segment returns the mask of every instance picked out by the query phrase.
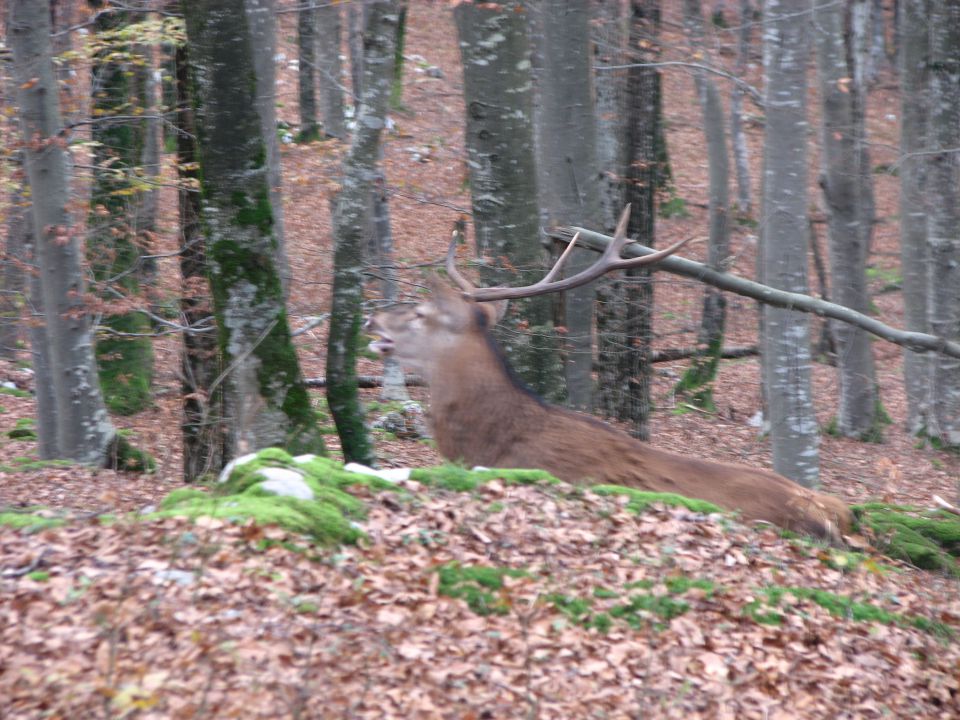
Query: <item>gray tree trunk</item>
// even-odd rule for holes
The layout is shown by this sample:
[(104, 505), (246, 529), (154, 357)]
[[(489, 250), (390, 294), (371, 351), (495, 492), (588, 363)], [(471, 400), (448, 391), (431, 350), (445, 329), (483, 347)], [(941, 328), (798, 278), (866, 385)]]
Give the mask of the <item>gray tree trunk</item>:
[[(2, 285), (0, 300), (0, 357), (11, 360), (15, 358), (21, 333), (21, 314), (24, 303), (26, 279), (24, 268), (27, 259), (26, 248), (32, 245), (32, 220), (27, 199), (22, 157), (22, 151), (17, 151), (8, 158), (12, 172), (11, 188), (8, 197), (8, 206), (6, 222), (7, 233), (3, 264)], [(13, 82), (5, 82), (8, 87)]]
[(274, 231), (269, 162), (255, 83), (254, 47), (257, 36), (249, 24), (244, 0), (194, 0), (183, 5), (196, 90), (195, 97), (203, 191), (203, 220), (209, 256), (211, 284), (227, 375), (225, 395), (225, 421), (229, 423), (230, 443), (227, 455), (280, 445), (295, 453), (325, 451), (290, 336), (277, 261), (277, 241)]
[(10, 3), (9, 35), (15, 59), (18, 103), (26, 166), (33, 199), (32, 212), (38, 259), (40, 292), (45, 323), (45, 339), (55, 402), (57, 456), (103, 466), (110, 459), (116, 434), (105, 410), (98, 382), (89, 317), (83, 305), (85, 288), (79, 239), (70, 232), (73, 224), (68, 211), (70, 200), (68, 181), (70, 174), (66, 150), (56, 137), (62, 127), (57, 86), (51, 55), (49, 5), (31, 0), (16, 0)]
[(176, 93), (177, 163), (180, 185), (178, 193), (179, 222), (181, 239), (180, 264), (182, 283), (180, 306), (182, 317), (190, 330), (184, 333), (181, 360), (183, 403), (182, 437), (183, 441), (183, 477), (185, 482), (193, 482), (207, 475), (217, 475), (224, 466), (229, 447), (226, 416), (224, 408), (224, 385), (222, 381), (223, 355), (219, 348), (209, 281), (206, 239), (202, 229), (202, 204), (196, 140), (198, 130), (191, 100), (187, 48), (182, 43), (175, 50)]
[[(460, 4), (455, 9), (463, 69), (466, 112), (466, 141), (477, 255), (480, 259), (480, 281), (482, 285), (527, 285), (537, 281), (545, 273), (547, 255), (540, 239), (535, 146), (533, 131), (533, 86), (526, 12), (521, 12), (522, 3), (510, 1), (494, 5)], [(563, 388), (557, 335), (552, 322), (552, 298), (544, 296), (516, 302), (496, 330), (511, 365), (537, 393), (552, 400), (562, 398)]]
[[(737, 184), (737, 198), (738, 210), (741, 215), (748, 217), (752, 215), (753, 208), (749, 160), (749, 151), (743, 126), (743, 100), (745, 93), (740, 84), (734, 83), (731, 92), (730, 112), (731, 118), (731, 137), (735, 161)], [(749, 60), (751, 34), (753, 14), (750, 0), (740, 0), (740, 26), (737, 34), (738, 38), (736, 66), (734, 71), (737, 77), (741, 77), (745, 74)]]
[[(763, 166), (762, 249), (761, 281), (774, 287), (804, 293), (807, 288), (807, 171), (806, 64), (809, 39), (809, 0), (768, 0), (765, 7), (763, 36), (767, 118)], [(805, 315), (764, 305), (761, 343), (766, 397), (775, 471), (806, 486), (816, 486), (819, 475), (819, 434), (812, 401), (809, 321)]]
[[(398, 295), (398, 282), (397, 269), (394, 258), (394, 246), (386, 179), (382, 169), (383, 153), (381, 144), (378, 150), (378, 166), (376, 175), (372, 185), (372, 224), (377, 246), (375, 259), (376, 271), (380, 278), (381, 296), (388, 302), (396, 302)], [(409, 401), (403, 369), (394, 357), (386, 357), (383, 362), (384, 372), (380, 399), (387, 401)]]
[[(605, 233), (612, 236), (625, 203), (626, 151), (626, 132), (630, 116), (627, 106), (627, 70), (622, 67), (632, 56), (627, 53), (628, 28), (626, 15), (621, 3), (604, 0), (593, 0), (591, 4), (594, 74), (595, 81), (598, 165), (600, 172), (601, 224)], [(608, 417), (619, 417), (622, 400), (626, 394), (625, 379), (620, 377), (624, 356), (630, 346), (625, 334), (626, 296), (623, 272), (618, 271), (601, 277), (596, 283), (597, 375), (598, 379), (595, 403), (598, 410)]]
[(140, 276), (141, 286), (149, 297), (155, 292), (157, 265), (155, 258), (151, 257), (156, 251), (152, 238), (157, 229), (157, 220), (160, 195), (159, 186), (161, 182), (160, 145), (163, 128), (160, 118), (162, 111), (161, 84), (158, 78), (159, 68), (156, 47), (152, 45), (139, 46), (139, 51), (146, 61), (146, 66), (144, 94), (147, 113), (141, 157), (141, 164), (145, 180), (154, 185), (153, 189), (141, 191), (137, 196), (134, 228), (142, 253)]
[(318, 70), (320, 89), (320, 103), (325, 132), (327, 136), (345, 140), (347, 136), (344, 113), (344, 92), (341, 57), (342, 4), (336, 3), (323, 3), (317, 10)]
[[(148, 108), (145, 90), (148, 71), (141, 63), (129, 60), (124, 56), (137, 50), (122, 38), (133, 20), (128, 12), (100, 14), (94, 26), (103, 44), (93, 57), (91, 76), (91, 105), (98, 122), (92, 126), (91, 138), (94, 142), (94, 169), (87, 226), (86, 253), (97, 294), (108, 303), (120, 297), (140, 303), (141, 250), (138, 229), (141, 190), (135, 184), (136, 170), (142, 164), (147, 126), (145, 119), (131, 120), (131, 116)], [(142, 410), (151, 402), (153, 359), (151, 339), (144, 336), (150, 329), (150, 321), (142, 311), (125, 309), (106, 313), (101, 321), (107, 332), (101, 332), (96, 339), (98, 369), (103, 397), (110, 412), (130, 416)]]
[(375, 458), (358, 399), (356, 377), (356, 361), (362, 312), (363, 242), (372, 187), (377, 175), (377, 162), (382, 131), (385, 126), (393, 72), (394, 47), (398, 8), (395, 0), (377, 0), (366, 5), (367, 24), (363, 36), (363, 95), (359, 103), (356, 128), (345, 165), (342, 189), (336, 203), (334, 218), (335, 247), (334, 256), (334, 282), (326, 369), (328, 385), (327, 392), (328, 403), (337, 426), (345, 459), (370, 464)]
[[(537, 47), (543, 59), (539, 77), (541, 130), (539, 140), (540, 196), (548, 224), (578, 224), (595, 226), (600, 218), (600, 207), (590, 45), (588, 4), (571, 0), (543, 0), (539, 5), (542, 40)], [(565, 366), (568, 402), (575, 407), (590, 408), (592, 392), (592, 331), (595, 282), (564, 294), (563, 298), (568, 353)], [(567, 271), (572, 273), (589, 265), (593, 259), (588, 252), (575, 250), (568, 259)]]
[[(901, 108), (900, 222), (901, 244), (901, 264), (905, 326), (908, 331), (929, 332), (927, 301), (929, 254), (927, 243), (927, 220), (931, 206), (925, 187), (926, 158), (921, 154), (928, 146), (927, 116), (929, 105), (929, 81), (928, 72), (930, 0), (901, 0), (899, 44)], [(904, 382), (908, 402), (906, 428), (912, 435), (926, 431), (930, 384), (930, 356), (904, 348)]]
[[(730, 260), (729, 200), (729, 160), (727, 152), (724, 110), (715, 82), (704, 70), (693, 73), (702, 114), (708, 161), (709, 185), (709, 228), (708, 265), (715, 270), (725, 270)], [(696, 405), (711, 410), (715, 409), (712, 393), (712, 385), (715, 378), (723, 346), (726, 301), (722, 292), (709, 286), (705, 286), (698, 343), (703, 349), (703, 355), (695, 358), (675, 389)], [(700, 0), (685, 0), (685, 22), (691, 47), (705, 53), (706, 46), (702, 6)]]
[[(933, 0), (930, 28), (930, 140), (932, 153), (928, 170), (927, 194), (930, 199), (930, 212), (928, 218), (929, 275), (928, 316), (931, 333), (954, 340), (960, 338), (960, 192), (960, 65), (960, 0)], [(960, 447), (960, 359), (938, 354), (932, 361), (931, 393), (929, 435), (945, 446)]]
[[(868, 46), (859, 39), (867, 35), (863, 17), (846, 19), (844, 6), (828, 3), (815, 8), (813, 28), (816, 49), (822, 110), (822, 168), (820, 182), (827, 210), (832, 300), (860, 312), (867, 312), (870, 304), (866, 278), (866, 265), (874, 219), (874, 206), (870, 163), (866, 140), (866, 84), (864, 62), (867, 54), (857, 51), (857, 45)], [(834, 321), (830, 327), (836, 343), (840, 394), (835, 428), (841, 436), (866, 440), (879, 440), (883, 423), (870, 337), (864, 330)], [(858, 0), (854, 4), (869, 7), (869, 2)], [(853, 9), (852, 15), (863, 14)]]
[(266, 149), (266, 163), (273, 220), (272, 224), (276, 247), (276, 263), (280, 276), (284, 298), (288, 296), (291, 273), (285, 239), (281, 160), (277, 130), (275, 65), (276, 41), (275, 0), (245, 0), (244, 6), (252, 42), (256, 89), (254, 101), (261, 125), (261, 132)]
[(309, 0), (298, 9), (297, 37), (298, 49), (298, 95), (300, 119), (300, 129), (297, 138), (299, 142), (308, 142), (319, 138), (320, 132), (318, 120), (316, 96), (317, 42), (316, 36), (317, 14), (314, 0)]

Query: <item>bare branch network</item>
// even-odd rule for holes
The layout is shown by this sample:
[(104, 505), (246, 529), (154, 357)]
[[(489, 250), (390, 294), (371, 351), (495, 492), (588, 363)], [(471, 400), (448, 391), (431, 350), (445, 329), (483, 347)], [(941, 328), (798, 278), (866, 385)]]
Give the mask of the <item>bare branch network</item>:
[[(665, 271), (706, 283), (720, 289), (751, 298), (765, 304), (790, 310), (805, 312), (847, 323), (860, 328), (878, 337), (920, 353), (935, 352), (960, 359), (960, 343), (925, 333), (907, 331), (889, 326), (875, 319), (847, 307), (802, 294), (784, 291), (728, 273), (716, 271), (703, 264), (674, 255), (663, 259), (651, 268)], [(569, 243), (575, 234), (579, 234), (578, 245), (602, 254), (614, 239), (608, 236), (579, 227), (561, 227), (550, 232), (548, 236), (562, 243)], [(656, 253), (654, 249), (633, 242), (626, 245), (622, 252), (624, 257), (639, 257)]]

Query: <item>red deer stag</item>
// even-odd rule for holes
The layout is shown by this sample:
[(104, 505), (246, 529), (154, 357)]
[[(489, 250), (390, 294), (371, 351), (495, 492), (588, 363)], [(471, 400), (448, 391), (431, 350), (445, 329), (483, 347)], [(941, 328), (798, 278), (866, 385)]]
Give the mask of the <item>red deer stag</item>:
[(450, 460), (491, 467), (543, 469), (568, 482), (594, 484), (607, 483), (703, 499), (739, 513), (744, 521), (765, 521), (786, 528), (839, 542), (851, 530), (852, 513), (840, 499), (805, 488), (773, 472), (678, 455), (646, 444), (593, 418), (550, 405), (525, 388), (511, 372), (489, 330), (504, 315), (506, 300), (567, 289), (591, 280), (614, 268), (651, 264), (676, 251), (683, 242), (642, 258), (622, 259), (619, 254), (625, 242), (629, 205), (621, 218), (613, 241), (596, 264), (569, 279), (553, 280), (573, 243), (545, 278), (532, 286), (519, 288), (474, 288), (455, 268), (455, 242), (447, 254), (447, 273), (462, 289), (461, 293), (434, 281), (431, 298), (414, 306), (401, 306), (377, 313), (367, 322), (366, 331), (375, 338), (369, 347), (383, 357), (392, 356), (410, 371), (422, 374), (430, 390), (434, 434), (440, 453)]

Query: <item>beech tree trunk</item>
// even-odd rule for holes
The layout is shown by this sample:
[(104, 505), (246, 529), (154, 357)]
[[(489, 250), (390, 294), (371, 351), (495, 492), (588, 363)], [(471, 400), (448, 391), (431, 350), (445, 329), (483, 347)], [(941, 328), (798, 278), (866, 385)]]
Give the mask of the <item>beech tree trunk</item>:
[[(731, 118), (731, 135), (737, 182), (737, 202), (739, 214), (746, 217), (752, 216), (753, 208), (751, 182), (749, 166), (749, 152), (743, 127), (743, 100), (745, 93), (740, 84), (734, 83), (731, 92), (730, 110)], [(740, 25), (737, 35), (738, 39), (736, 64), (734, 72), (739, 78), (745, 74), (749, 60), (751, 34), (753, 13), (750, 0), (740, 0)]]
[[(960, 0), (933, 0), (930, 28), (930, 116), (929, 120), (931, 151), (926, 191), (930, 201), (927, 242), (929, 250), (928, 320), (932, 334), (955, 340), (960, 339), (960, 201), (960, 84)], [(940, 445), (953, 447), (960, 446), (960, 359), (938, 353), (932, 360), (931, 394), (929, 433)]]
[(189, 329), (182, 334), (183, 342), (181, 361), (183, 397), (183, 476), (185, 482), (193, 482), (207, 475), (218, 475), (226, 463), (229, 450), (227, 422), (224, 406), (224, 383), (217, 381), (223, 371), (223, 356), (219, 348), (210, 285), (207, 275), (208, 264), (206, 241), (202, 228), (202, 205), (196, 141), (197, 127), (190, 95), (187, 49), (185, 44), (177, 47), (175, 58), (177, 102), (177, 163), (180, 186), (178, 193), (179, 222), (181, 239), (180, 266), (183, 286), (180, 299), (180, 309), (185, 323)]
[(276, 246), (276, 264), (279, 274), (284, 297), (287, 297), (291, 271), (286, 250), (284, 222), (281, 162), (277, 130), (275, 61), (276, 47), (275, 0), (245, 0), (244, 4), (251, 38), (256, 85), (255, 106), (260, 119), (262, 135), (266, 150), (266, 164), (273, 221), (272, 225)]
[[(106, 465), (115, 449), (116, 432), (106, 413), (97, 376), (89, 316), (84, 306), (85, 287), (79, 239), (72, 232), (73, 223), (68, 210), (70, 201), (68, 156), (58, 134), (62, 126), (57, 86), (51, 54), (49, 5), (31, 0), (14, 0), (10, 3), (9, 33), (16, 69), (17, 95), (26, 169), (31, 189), (33, 221), (39, 272), (39, 291), (45, 323), (42, 337), (52, 382), (56, 431), (55, 456), (98, 465)], [(42, 448), (53, 446), (44, 442)]]
[(203, 193), (203, 218), (214, 303), (226, 369), (225, 414), (230, 429), (227, 457), (269, 446), (282, 446), (294, 453), (325, 451), (290, 335), (277, 261), (278, 241), (274, 233), (268, 148), (259, 111), (254, 54), (255, 35), (249, 22), (244, 0), (193, 0), (183, 4), (195, 86), (195, 103)]
[[(822, 146), (823, 168), (820, 181), (827, 210), (832, 299), (859, 312), (867, 312), (870, 304), (866, 278), (866, 266), (874, 220), (874, 206), (870, 163), (866, 140), (866, 54), (857, 51), (867, 33), (863, 18), (845, 17), (845, 8), (837, 4), (821, 4), (815, 10), (813, 28), (819, 72), (822, 109)], [(830, 327), (836, 343), (840, 394), (835, 428), (840, 435), (865, 440), (880, 440), (883, 422), (870, 337), (864, 330), (843, 323), (833, 322)], [(870, 5), (860, 0), (854, 5)]]
[[(702, 113), (709, 174), (709, 230), (708, 263), (712, 269), (725, 270), (730, 258), (729, 201), (729, 160), (727, 152), (724, 113), (719, 92), (713, 79), (704, 71), (694, 72), (694, 80)], [(706, 285), (704, 293), (698, 343), (703, 349), (701, 356), (696, 357), (675, 387), (677, 391), (699, 407), (714, 410), (712, 385), (716, 375), (723, 346), (726, 301), (721, 291)], [(702, 6), (700, 0), (685, 0), (685, 20), (691, 47), (704, 55), (706, 46)]]
[(341, 49), (342, 5), (335, 3), (323, 3), (316, 9), (318, 50), (317, 54), (321, 113), (324, 125), (324, 131), (327, 136), (345, 140), (347, 136), (344, 114), (344, 89), (340, 53)]
[[(587, 3), (570, 0), (545, 0), (538, 4), (542, 37), (538, 47), (542, 60), (539, 79), (540, 101), (539, 175), (541, 204), (548, 224), (579, 224), (595, 226), (600, 217), (600, 207), (590, 45), (589, 38), (589, 9)], [(590, 408), (592, 392), (592, 333), (595, 282), (563, 294), (567, 354), (565, 369), (568, 403), (574, 407)], [(575, 250), (568, 259), (566, 272), (572, 274), (587, 266), (593, 260), (588, 252)]]
[(356, 128), (344, 169), (342, 189), (336, 203), (334, 218), (335, 247), (334, 256), (334, 282), (326, 367), (328, 404), (335, 421), (346, 460), (370, 464), (376, 460), (364, 422), (357, 391), (356, 362), (362, 313), (364, 256), (364, 236), (372, 187), (377, 175), (378, 148), (385, 125), (392, 78), (397, 7), (395, 0), (375, 0), (366, 6), (367, 23), (363, 35), (363, 95), (359, 102)]
[(94, 56), (91, 81), (92, 109), (97, 121), (92, 127), (91, 137), (94, 142), (94, 166), (86, 250), (97, 294), (106, 302), (121, 303), (119, 308), (104, 315), (102, 323), (106, 330), (97, 336), (96, 347), (99, 376), (106, 406), (114, 413), (130, 415), (145, 409), (151, 401), (153, 358), (151, 339), (144, 336), (152, 328), (144, 312), (128, 307), (141, 303), (139, 282), (141, 250), (137, 236), (137, 212), (143, 188), (135, 186), (135, 169), (141, 164), (147, 129), (145, 119), (131, 120), (131, 116), (147, 111), (146, 72), (137, 48), (121, 40), (132, 19), (127, 12), (102, 13), (94, 25), (104, 48)]
[[(900, 222), (904, 318), (907, 331), (930, 332), (927, 314), (927, 300), (929, 253), (927, 242), (927, 220), (931, 207), (925, 184), (927, 160), (921, 153), (928, 148), (929, 71), (928, 73), (930, 0), (900, 0), (901, 16), (899, 42), (901, 109)], [(908, 402), (906, 428), (912, 435), (925, 432), (928, 424), (927, 415), (930, 399), (931, 356), (905, 348), (903, 353), (904, 367), (904, 383)]]
[(309, 0), (299, 7), (297, 20), (298, 66), (298, 99), (300, 118), (300, 128), (297, 138), (298, 142), (307, 142), (318, 139), (320, 134), (317, 111), (315, 74), (316, 74), (317, 43), (316, 36), (317, 14), (314, 0)]
[[(545, 271), (547, 256), (540, 239), (533, 115), (533, 88), (527, 16), (520, 1), (486, 5), (462, 3), (454, 9), (460, 43), (466, 111), (466, 142), (477, 255), (480, 259), (479, 276), (481, 285), (528, 285), (540, 279)], [(545, 296), (513, 302), (510, 311), (495, 330), (512, 367), (536, 393), (553, 401), (564, 396), (557, 335), (552, 320), (552, 298)]]
[[(763, 166), (762, 247), (760, 269), (761, 281), (774, 287), (795, 292), (807, 292), (807, 176), (806, 59), (810, 35), (808, 22), (803, 20), (810, 9), (808, 0), (767, 0), (764, 16), (764, 66), (767, 116)], [(764, 305), (761, 335), (764, 382), (775, 471), (808, 487), (816, 486), (819, 476), (819, 432), (812, 404), (809, 320), (804, 314)]]

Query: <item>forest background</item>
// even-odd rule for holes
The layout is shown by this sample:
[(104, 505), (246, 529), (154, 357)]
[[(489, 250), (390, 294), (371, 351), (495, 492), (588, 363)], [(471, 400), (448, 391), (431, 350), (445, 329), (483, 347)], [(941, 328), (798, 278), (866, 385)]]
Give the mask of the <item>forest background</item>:
[[(778, 171), (767, 166), (773, 152), (765, 147), (764, 73), (761, 36), (773, 26), (767, 21), (777, 12), (791, 13), (786, 3), (768, 3), (764, 16), (747, 4), (719, 3), (710, 8), (698, 8), (696, 3), (597, 3), (593, 17), (583, 16), (593, 44), (594, 64), (631, 65), (603, 52), (610, 42), (603, 14), (613, 7), (624, 13), (622, 39), (636, 44), (646, 64), (646, 76), (636, 81), (660, 82), (661, 105), (646, 112), (662, 112), (662, 147), (654, 135), (652, 164), (669, 163), (669, 171), (646, 189), (657, 188), (647, 199), (656, 206), (655, 216), (648, 214), (645, 221), (655, 224), (655, 243), (661, 246), (685, 236), (716, 236), (716, 194), (708, 176), (710, 167), (702, 108), (719, 101), (722, 118), (729, 119), (732, 90), (741, 89), (742, 118), (745, 182), (738, 194), (734, 171), (728, 171), (731, 187), (728, 214), (729, 248), (721, 264), (735, 274), (750, 277), (756, 275), (759, 239), (765, 227), (760, 186)], [(863, 26), (862, 47), (841, 49), (842, 61), (850, 68), (830, 79), (830, 66), (822, 58), (819, 67), (813, 53), (804, 54), (801, 64), (809, 66), (805, 90), (809, 125), (802, 133), (806, 171), (802, 191), (806, 196), (793, 228), (802, 227), (802, 242), (811, 244), (800, 256), (814, 294), (838, 298), (846, 285), (856, 285), (855, 277), (830, 275), (838, 259), (828, 251), (828, 224), (837, 211), (822, 189), (829, 184), (830, 158), (850, 158), (845, 148), (822, 149), (825, 144), (853, 137), (855, 163), (863, 172), (848, 174), (859, 182), (869, 180), (873, 218), (859, 221), (869, 227), (869, 253), (863, 253), (861, 273), (867, 305), (863, 309), (891, 326), (924, 332), (933, 331), (928, 317), (920, 326), (907, 323), (904, 298), (905, 267), (901, 261), (904, 169), (909, 161), (933, 152), (930, 145), (915, 145), (905, 152), (901, 129), (906, 111), (929, 101), (911, 100), (904, 94), (902, 56), (907, 48), (902, 17), (911, 3), (900, 3), (900, 22), (896, 24), (893, 9), (879, 2), (826, 3), (845, 10), (849, 22), (860, 12), (872, 22)], [(400, 84), (390, 87), (394, 97), (380, 98), (390, 108), (378, 161), (383, 173), (373, 178), (381, 209), (388, 209), (393, 258), (402, 298), (416, 297), (423, 282), (424, 268), (437, 264), (455, 222), (473, 213), (468, 153), (464, 136), (469, 98), (465, 102), (461, 57), (457, 39), (456, 14), (484, 10), (480, 7), (464, 9), (457, 4), (413, 2), (406, 4)], [(327, 356), (329, 322), (344, 315), (335, 312), (332, 319), (336, 218), (331, 209), (343, 189), (349, 187), (350, 113), (345, 113), (346, 127), (339, 129), (329, 107), (319, 109), (320, 131), (344, 137), (311, 139), (312, 128), (304, 120), (303, 96), (298, 92), (303, 67), (302, 25), (305, 6), (280, 2), (274, 7), (264, 3), (250, 3), (254, 11), (268, 11), (276, 25), (276, 48), (265, 56), (275, 76), (274, 123), (260, 137), (268, 148), (274, 142), (282, 178), (269, 181), (281, 222), (287, 257), (279, 264), (281, 277), (287, 273), (285, 311), (303, 378), (317, 379), (328, 374), (329, 360)], [(960, 462), (943, 440), (949, 433), (931, 435), (928, 423), (918, 422), (905, 384), (904, 351), (900, 346), (877, 342), (868, 345), (874, 364), (879, 403), (871, 399), (871, 410), (883, 409), (870, 417), (865, 429), (846, 433), (867, 438), (844, 437), (842, 367), (838, 369), (837, 337), (832, 337), (815, 318), (809, 332), (810, 363), (802, 363), (810, 374), (809, 410), (815, 421), (806, 439), (820, 448), (816, 477), (797, 478), (819, 482), (829, 491), (853, 502), (873, 498), (926, 505), (935, 494), (952, 500), (956, 495), (955, 483)], [(166, 134), (166, 121), (153, 129), (160, 143), (156, 225), (141, 232), (138, 243), (145, 239), (156, 264), (139, 289), (111, 283), (122, 291), (112, 296), (89, 253), (98, 215), (111, 210), (111, 202), (91, 202), (98, 190), (98, 181), (119, 161), (98, 155), (96, 95), (91, 96), (91, 67), (111, 49), (98, 44), (97, 22), (115, 16), (102, 7), (56, 3), (53, 40), (67, 44), (58, 50), (62, 59), (59, 69), (64, 119), (72, 160), (69, 200), (74, 220), (69, 227), (70, 239), (82, 244), (85, 239), (90, 269), (84, 271), (100, 295), (88, 298), (88, 307), (107, 320), (97, 339), (110, 338), (109, 317), (119, 309), (135, 313), (145, 308), (175, 324), (184, 324), (182, 300), (189, 296), (181, 277), (182, 206), (178, 201), (179, 188), (192, 183), (183, 176), (195, 169), (175, 156), (176, 135)], [(150, 341), (154, 363), (144, 409), (132, 415), (112, 415), (112, 422), (133, 446), (151, 453), (157, 465), (150, 475), (44, 462), (34, 434), (41, 429), (29, 419), (36, 416), (33, 396), (13, 391), (4, 402), (8, 436), (1, 449), (6, 467), (0, 489), (0, 506), (43, 505), (81, 513), (136, 511), (153, 504), (184, 481), (184, 436), (180, 430), (184, 415), (183, 333), (164, 331)], [(654, 364), (649, 389), (653, 412), (648, 418), (621, 417), (625, 427), (665, 447), (710, 458), (760, 466), (775, 466), (768, 440), (757, 423), (757, 413), (762, 407), (761, 367), (753, 353), (756, 348), (759, 313), (755, 301), (731, 294), (727, 299), (723, 346), (741, 352), (743, 357), (720, 361), (708, 404), (695, 393), (679, 393), (677, 383), (687, 374), (688, 360), (667, 360)], [(654, 307), (649, 351), (668, 359), (672, 350), (698, 348), (708, 358), (701, 320), (704, 285), (660, 272), (653, 276)], [(149, 18), (165, 36), (151, 46), (148, 37), (134, 37), (161, 70), (157, 76), (169, 83), (176, 73), (162, 69), (175, 53), (169, 40), (175, 36), (190, 38), (190, 12), (198, 29), (204, 25), (202, 14), (216, 9), (216, 3), (197, 3), (189, 9), (186, 28), (170, 24), (175, 12), (154, 14)], [(30, 78), (17, 78), (11, 70), (6, 85), (11, 100), (4, 130), (9, 159), (5, 172), (11, 193), (6, 212), (12, 228), (16, 209), (27, 206), (16, 194), (22, 175), (16, 164), (16, 150), (21, 149), (17, 119), (18, 109), (12, 98), (17, 91), (30, 90)], [(440, 460), (428, 442), (400, 438), (386, 431), (373, 431), (377, 459), (384, 466), (433, 465)], [(539, 200), (537, 228), (568, 224), (610, 231), (598, 190), (594, 220), (567, 205), (549, 206), (559, 199)], [(351, 44), (364, 17), (361, 4), (347, 3), (323, 7), (321, 12), (335, 8), (343, 24), (341, 77), (346, 107), (350, 105), (350, 89), (363, 83), (350, 75)], [(822, 134), (823, 110), (821, 101), (832, 89), (862, 105), (866, 112), (860, 126), (853, 122)], [(6, 377), (17, 389), (39, 393), (26, 351), (21, 347), (5, 364)], [(214, 466), (205, 466), (209, 471), (240, 449), (252, 449), (241, 436), (258, 423), (244, 420), (244, 408), (224, 416), (231, 419), (233, 439), (224, 441)], [(335, 458), (341, 447), (319, 390), (313, 389), (310, 400), (320, 419), (318, 435)], [(938, 221), (934, 190), (956, 194), (957, 185), (946, 181), (928, 187), (921, 211), (913, 207), (913, 213)], [(128, 185), (108, 189), (110, 200), (121, 199), (116, 217), (130, 217), (130, 197), (146, 193), (142, 185)], [(715, 656), (724, 657), (714, 649), (697, 661), (698, 674), (714, 682), (713, 672), (729, 677), (713, 665)], [(37, 327), (22, 301), (16, 304), (22, 341)], [(362, 391), (373, 418), (387, 408), (376, 389)], [(611, 184), (630, 177), (630, 168), (648, 170), (635, 163), (618, 171), (594, 172)], [(684, 249), (684, 256), (711, 263), (705, 242)], [(357, 367), (363, 375), (382, 375), (379, 364), (361, 356)], [(596, 68), (595, 91), (602, 100), (603, 73), (627, 75), (627, 70), (603, 70)], [(379, 304), (377, 283), (367, 280), (366, 309)], [(949, 683), (930, 692), (946, 704), (956, 695)], [(616, 341), (619, 328), (608, 326), (617, 358), (632, 352)], [(643, 37), (631, 36), (627, 20), (642, 17)], [(617, 399), (602, 398), (595, 405), (616, 416)], [(275, 325), (255, 328), (249, 347), (256, 347), (264, 331), (272, 333)], [(598, 128), (618, 117), (617, 110), (595, 115)], [(536, 50), (538, 39), (563, 30), (542, 27), (531, 35)], [(207, 291), (194, 280), (185, 285), (202, 301)], [(365, 222), (370, 237), (384, 238), (383, 230)], [(793, 39), (814, 50), (813, 34)], [(957, 12), (951, 3), (934, 3), (938, 12)], [(28, 255), (23, 260), (7, 262), (7, 267), (24, 271)], [(956, 341), (949, 324), (936, 328), (938, 333)], [(384, 247), (361, 234), (357, 245)], [(955, 153), (947, 152), (941, 165), (955, 166)], [(731, 166), (735, 168), (737, 146), (730, 142)], [(946, 420), (956, 420), (956, 405), (948, 407)], [(868, 161), (855, 154), (861, 147), (869, 149)], [(421, 390), (413, 386), (409, 391), (415, 399), (423, 399)], [(546, 58), (533, 65), (536, 72), (544, 72)], [(208, 52), (215, 53), (218, 45), (206, 37)], [(589, 330), (566, 341), (575, 345), (576, 338), (592, 337)], [(263, 119), (246, 114), (250, 128)], [(320, 37), (329, 26), (320, 21), (316, 28)], [(604, 332), (597, 333), (598, 349), (604, 346)], [(749, 31), (747, 50), (742, 47), (744, 29)], [(570, 333), (566, 318), (555, 323)], [(604, 383), (602, 374), (600, 388), (617, 387), (617, 383)], [(411, 649), (409, 661), (424, 659)], [(262, 56), (268, 46), (252, 44)], [(890, 425), (876, 419), (882, 415), (890, 416)], [(958, 240), (948, 238), (945, 244), (955, 248)], [(534, 111), (545, 112), (542, 98)], [(323, 94), (323, 79), (318, 79), (318, 94)], [(119, 255), (112, 251), (107, 255), (112, 263)], [(821, 35), (826, 18), (818, 18)], [(950, 109), (952, 100), (947, 96), (943, 106)], [(866, 197), (862, 185), (854, 193)], [(789, 694), (790, 702), (799, 702), (797, 695)], [(946, 392), (935, 395), (942, 399), (951, 397)], [(547, 113), (545, 117), (560, 118), (558, 113)], [(939, 281), (952, 288), (948, 277)], [(533, 16), (530, 23), (547, 21)], [(805, 2), (801, 12), (810, 12)], [(690, 22), (698, 14), (701, 22)], [(8, 250), (9, 260), (17, 254)], [(954, 115), (954, 129), (960, 126)], [(950, 48), (951, 37), (943, 47)]]

